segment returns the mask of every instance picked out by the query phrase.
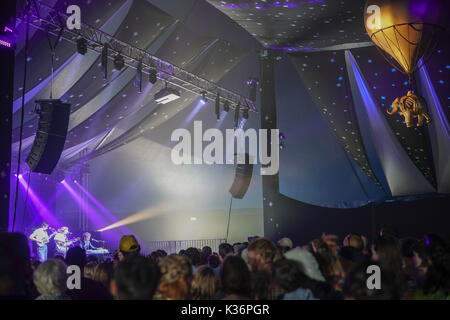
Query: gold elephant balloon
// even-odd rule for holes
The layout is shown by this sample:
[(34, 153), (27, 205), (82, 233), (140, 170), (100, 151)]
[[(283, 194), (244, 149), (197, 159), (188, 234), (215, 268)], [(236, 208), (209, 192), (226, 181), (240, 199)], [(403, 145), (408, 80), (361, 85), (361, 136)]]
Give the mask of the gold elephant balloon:
[[(431, 54), (430, 49), (436, 42), (440, 32), (448, 27), (448, 13), (450, 0), (367, 0), (364, 10), (364, 18), (366, 31), (373, 42), (377, 47), (381, 49), (388, 61), (401, 71), (410, 75), (419, 68), (418, 62), (424, 55)], [(393, 57), (393, 62), (389, 56)]]
[(425, 118), (428, 124), (432, 121), (428, 113), (427, 103), (424, 98), (409, 91), (406, 96), (400, 97), (395, 99), (392, 104), (392, 108), (387, 110), (387, 113), (391, 115), (395, 113), (398, 113), (404, 117), (405, 121), (407, 127), (412, 127), (413, 123), (412, 122), (413, 118), (417, 118), (417, 126), (422, 126)]

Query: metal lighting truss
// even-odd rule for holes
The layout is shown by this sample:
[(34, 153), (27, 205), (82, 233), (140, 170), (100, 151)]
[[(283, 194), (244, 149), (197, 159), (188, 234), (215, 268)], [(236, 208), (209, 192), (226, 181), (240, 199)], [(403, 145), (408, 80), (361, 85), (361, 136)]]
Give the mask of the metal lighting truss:
[(66, 26), (66, 22), (69, 16), (39, 1), (30, 1), (28, 6), (17, 19), (24, 22), (26, 21), (26, 14), (30, 15), (30, 25), (38, 29), (76, 44), (76, 41), (80, 38), (84, 38), (87, 42), (87, 47), (101, 55), (104, 44), (108, 43), (108, 58), (113, 60), (117, 54), (121, 54), (124, 58), (126, 66), (136, 69), (139, 63), (142, 62), (142, 72), (148, 75), (152, 69), (157, 70), (157, 77), (164, 82), (169, 83), (186, 91), (199, 95), (205, 92), (205, 97), (214, 102), (218, 93), (222, 102), (228, 101), (231, 109), (235, 109), (240, 103), (240, 109), (244, 109), (248, 108), (249, 111), (258, 112), (255, 105), (255, 101), (220, 86), (148, 53), (144, 50), (133, 46), (89, 25), (81, 23), (81, 30), (75, 29), (71, 30)]

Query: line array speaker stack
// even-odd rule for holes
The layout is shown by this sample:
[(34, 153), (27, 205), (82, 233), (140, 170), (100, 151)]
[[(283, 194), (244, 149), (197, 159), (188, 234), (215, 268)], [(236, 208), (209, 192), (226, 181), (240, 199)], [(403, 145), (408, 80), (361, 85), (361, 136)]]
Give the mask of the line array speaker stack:
[(245, 164), (237, 164), (235, 175), (235, 178), (231, 187), (229, 190), (233, 198), (242, 199), (245, 195), (247, 191), (251, 181), (253, 170), (253, 164), (250, 164), (249, 158), (249, 154), (245, 154)]
[(36, 102), (39, 106), (37, 110), (39, 117), (39, 123), (35, 139), (31, 151), (26, 160), (27, 163), (32, 172), (51, 174), (58, 162), (62, 153), (66, 139), (70, 115), (70, 104), (63, 103), (59, 100), (49, 99), (44, 100), (37, 100)]

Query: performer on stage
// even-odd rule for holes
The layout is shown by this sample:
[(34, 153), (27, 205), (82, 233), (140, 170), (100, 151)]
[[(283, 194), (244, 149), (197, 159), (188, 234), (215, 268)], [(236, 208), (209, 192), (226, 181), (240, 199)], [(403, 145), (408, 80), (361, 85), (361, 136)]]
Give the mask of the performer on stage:
[(55, 236), (56, 232), (53, 233), (49, 236), (47, 232), (48, 228), (49, 230), (49, 225), (47, 222), (43, 222), (41, 226), (42, 227), (37, 229), (30, 235), (29, 239), (33, 241), (37, 244), (37, 254), (39, 258), (40, 261), (43, 262), (47, 260), (48, 247), (47, 244), (53, 236)]
[(91, 241), (91, 234), (88, 232), (84, 232), (82, 236), (82, 240), (80, 242), (80, 247), (84, 249), (85, 250), (97, 250), (98, 248), (92, 245)]
[(80, 238), (76, 238), (69, 241), (66, 235), (70, 232), (69, 231), (68, 227), (65, 226), (59, 229), (58, 230), (56, 236), (55, 234), (54, 242), (55, 240), (57, 254), (61, 254), (65, 257), (66, 254), (68, 249), (68, 246), (74, 242), (75, 242), (81, 239)]

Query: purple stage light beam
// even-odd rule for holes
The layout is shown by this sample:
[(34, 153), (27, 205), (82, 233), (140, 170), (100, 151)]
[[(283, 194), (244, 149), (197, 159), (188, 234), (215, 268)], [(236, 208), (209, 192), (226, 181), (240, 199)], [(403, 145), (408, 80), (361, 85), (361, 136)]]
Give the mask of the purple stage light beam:
[[(89, 199), (106, 217), (109, 221), (111, 223), (117, 222), (118, 220), (106, 207), (91, 194), (88, 190), (83, 187), (80, 183), (77, 182), (75, 183), (78, 187)], [(124, 227), (123, 226), (123, 230), (118, 230), (120, 233), (125, 234), (130, 234), (131, 232), (128, 228)]]
[(84, 200), (79, 193), (78, 193), (69, 185), (67, 181), (63, 180), (61, 183), (66, 189), (79, 206), (87, 211), (85, 213), (90, 221), (92, 222), (95, 227), (99, 227), (105, 225), (103, 224), (107, 223), (98, 213), (94, 208), (84, 201)]
[(46, 206), (43, 202), (35, 192), (32, 187), (28, 185), (27, 181), (25, 180), (21, 174), (19, 174), (19, 181), (22, 188), (25, 193), (28, 187), (28, 196), (29, 198), (32, 202), (35, 207), (37, 212), (41, 216), (42, 220), (47, 222), (51, 225), (60, 225), (59, 221), (56, 218), (54, 213), (48, 208)]

